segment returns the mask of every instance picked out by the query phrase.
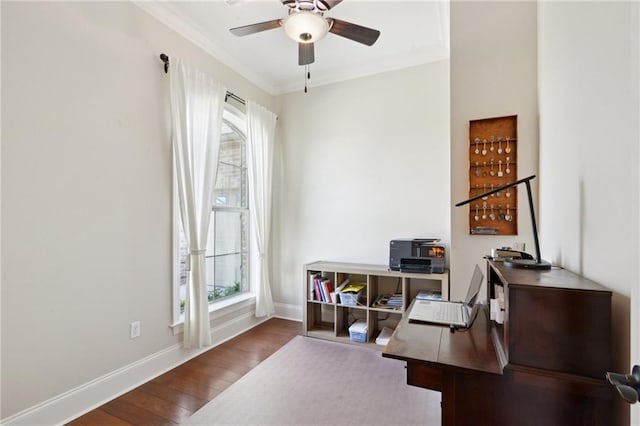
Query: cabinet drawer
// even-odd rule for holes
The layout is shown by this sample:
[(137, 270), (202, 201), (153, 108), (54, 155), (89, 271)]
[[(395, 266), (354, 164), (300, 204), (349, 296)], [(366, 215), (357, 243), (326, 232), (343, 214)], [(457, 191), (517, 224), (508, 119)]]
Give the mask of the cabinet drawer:
[(510, 285), (508, 301), (510, 315), (508, 321), (509, 363), (513, 364), (602, 379), (611, 368), (611, 292)]
[(442, 391), (442, 370), (420, 363), (412, 362), (407, 362), (407, 384), (437, 391)]

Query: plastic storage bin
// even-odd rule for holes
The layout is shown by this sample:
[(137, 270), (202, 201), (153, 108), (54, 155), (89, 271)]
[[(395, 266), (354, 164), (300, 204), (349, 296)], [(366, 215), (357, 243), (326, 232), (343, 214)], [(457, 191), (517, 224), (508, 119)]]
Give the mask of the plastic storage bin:
[(368, 329), (366, 321), (362, 320), (358, 320), (352, 324), (349, 329), (350, 340), (355, 342), (362, 343), (367, 343), (367, 333)]
[(359, 301), (364, 299), (364, 288), (357, 293), (339, 293), (340, 297), (340, 303), (343, 305), (352, 306), (357, 306)]

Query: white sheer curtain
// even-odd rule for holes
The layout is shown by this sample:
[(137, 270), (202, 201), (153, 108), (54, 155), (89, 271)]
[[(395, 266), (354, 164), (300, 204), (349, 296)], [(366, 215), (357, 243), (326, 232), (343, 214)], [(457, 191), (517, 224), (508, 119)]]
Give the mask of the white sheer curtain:
[(173, 125), (173, 143), (179, 201), (183, 227), (188, 245), (188, 255), (187, 259), (188, 281), (184, 323), (184, 346), (197, 348), (211, 344), (206, 277), (205, 255), (215, 181), (217, 170), (220, 139), (220, 133), (226, 88), (204, 73), (184, 63), (179, 59), (171, 58), (170, 81), (171, 107)]
[(272, 174), (274, 141), (276, 118), (274, 114), (263, 107), (252, 101), (247, 101), (247, 131), (248, 153), (248, 170), (251, 223), (256, 237), (257, 255), (253, 260), (258, 262), (257, 269), (259, 275), (256, 304), (256, 316), (261, 317), (275, 313), (271, 290), (269, 275), (269, 248), (271, 213)]

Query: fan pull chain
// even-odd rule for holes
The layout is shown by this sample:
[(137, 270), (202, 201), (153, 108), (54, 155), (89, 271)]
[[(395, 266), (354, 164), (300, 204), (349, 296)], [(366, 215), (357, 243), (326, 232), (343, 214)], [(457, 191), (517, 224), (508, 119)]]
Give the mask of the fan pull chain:
[(307, 82), (310, 78), (309, 64), (305, 65), (305, 80), (304, 93), (306, 93), (308, 92), (307, 87)]

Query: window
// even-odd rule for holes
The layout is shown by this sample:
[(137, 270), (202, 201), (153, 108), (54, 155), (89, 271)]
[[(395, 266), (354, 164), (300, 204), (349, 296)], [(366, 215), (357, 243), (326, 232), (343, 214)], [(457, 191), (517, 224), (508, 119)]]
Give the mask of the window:
[[(250, 291), (249, 276), (249, 229), (248, 188), (246, 153), (246, 140), (242, 129), (246, 126), (246, 117), (239, 111), (227, 104), (223, 116), (218, 166), (206, 254), (207, 274), (206, 278), (210, 308), (212, 303), (227, 299)], [(177, 247), (175, 251), (177, 276), (174, 293), (176, 301), (174, 309), (174, 321), (178, 322), (185, 309), (187, 276), (186, 268), (187, 248), (186, 240), (180, 218), (180, 212), (176, 202), (176, 233)]]

